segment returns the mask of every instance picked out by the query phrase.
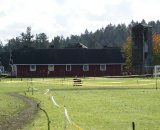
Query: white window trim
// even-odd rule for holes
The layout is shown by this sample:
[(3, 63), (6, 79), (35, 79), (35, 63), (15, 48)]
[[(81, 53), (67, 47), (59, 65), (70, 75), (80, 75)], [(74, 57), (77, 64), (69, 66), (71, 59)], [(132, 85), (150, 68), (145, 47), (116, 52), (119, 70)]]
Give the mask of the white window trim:
[(48, 71), (54, 71), (54, 65), (48, 65)]
[[(66, 66), (66, 71), (71, 71), (71, 66), (72, 65), (68, 64)], [(69, 70), (68, 68), (69, 65)]]
[[(89, 65), (88, 64), (84, 64), (83, 67), (83, 71), (89, 71)], [(85, 68), (86, 66), (86, 70)]]
[[(32, 64), (31, 66), (30, 64), (30, 71), (36, 71), (36, 65)], [(34, 68), (31, 67), (34, 66)]]
[[(106, 71), (106, 64), (100, 64), (100, 71)], [(102, 66), (103, 66), (103, 67)], [(104, 68), (103, 68), (104, 67)]]

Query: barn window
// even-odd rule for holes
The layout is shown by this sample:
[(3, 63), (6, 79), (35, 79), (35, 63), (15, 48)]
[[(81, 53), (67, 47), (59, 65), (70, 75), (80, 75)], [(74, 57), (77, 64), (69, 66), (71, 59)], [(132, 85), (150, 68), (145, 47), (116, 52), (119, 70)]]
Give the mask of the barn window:
[(89, 65), (83, 65), (83, 71), (89, 71)]
[(100, 71), (106, 71), (106, 65), (105, 64), (101, 64), (100, 67)]
[(36, 65), (30, 65), (30, 71), (36, 71)]
[(71, 71), (71, 65), (66, 65), (66, 71)]
[(54, 71), (54, 65), (48, 65), (48, 71)]

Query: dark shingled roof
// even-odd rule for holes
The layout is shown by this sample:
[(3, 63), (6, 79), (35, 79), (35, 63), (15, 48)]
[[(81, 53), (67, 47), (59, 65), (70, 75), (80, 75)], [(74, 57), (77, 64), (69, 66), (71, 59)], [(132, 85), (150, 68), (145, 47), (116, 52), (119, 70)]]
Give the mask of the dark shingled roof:
[(12, 52), (14, 65), (15, 64), (87, 64), (106, 63), (122, 63), (124, 62), (119, 48), (106, 48), (104, 49), (32, 49), (28, 50), (26, 49)]

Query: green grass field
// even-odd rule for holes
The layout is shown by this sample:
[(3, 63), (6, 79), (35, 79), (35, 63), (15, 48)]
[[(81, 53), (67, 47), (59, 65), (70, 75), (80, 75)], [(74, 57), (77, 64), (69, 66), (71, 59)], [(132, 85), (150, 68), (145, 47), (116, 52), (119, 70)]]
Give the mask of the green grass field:
[(16, 113), (20, 110), (24, 108), (25, 104), (26, 103), (23, 103), (20, 99), (13, 97), (9, 95), (7, 95), (0, 93), (0, 122), (1, 122), (0, 124), (5, 120), (12, 116), (12, 115)]
[[(11, 92), (17, 92), (22, 94), (23, 96), (26, 91), (26, 96), (32, 98), (38, 102), (42, 102), (40, 104), (41, 108), (45, 109), (49, 115), (50, 121), (51, 130), (63, 130), (65, 125), (67, 126), (66, 130), (79, 130), (75, 125), (69, 123), (66, 119), (64, 115), (64, 103), (66, 107), (71, 121), (77, 125), (84, 130), (132, 130), (131, 123), (135, 122), (136, 126), (136, 130), (160, 130), (160, 79), (144, 78), (94, 78), (82, 78), (83, 86), (73, 86), (73, 78), (47, 78), (23, 79), (18, 78), (16, 79), (2, 79), (0, 82), (0, 102), (4, 103), (5, 109), (4, 113), (8, 113), (9, 109), (10, 109), (5, 100), (1, 100), (1, 98), (7, 97), (6, 93)], [(32, 123), (25, 126), (23, 130), (47, 130), (47, 120), (44, 113), (40, 110), (35, 119)], [(60, 106), (58, 109), (53, 103), (50, 96), (53, 96), (55, 100)], [(31, 88), (38, 89), (34, 91), (33, 96), (31, 91), (27, 92), (29, 87)], [(6, 100), (11, 102), (15, 102), (8, 97)], [(45, 95), (46, 89), (50, 89), (50, 91)], [(3, 110), (2, 106), (0, 106), (0, 110)]]

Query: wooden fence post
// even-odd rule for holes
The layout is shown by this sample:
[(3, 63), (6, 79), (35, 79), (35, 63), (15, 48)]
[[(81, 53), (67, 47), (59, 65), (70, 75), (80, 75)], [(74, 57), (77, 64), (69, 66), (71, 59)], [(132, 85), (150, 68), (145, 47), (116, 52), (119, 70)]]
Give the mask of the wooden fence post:
[(132, 122), (132, 126), (133, 130), (135, 130), (135, 124), (136, 123)]
[(32, 86), (32, 96), (34, 93), (33, 87)]
[(156, 89), (158, 89), (157, 84), (157, 76), (156, 79)]
[(49, 118), (48, 114), (45, 110), (40, 107), (40, 103), (38, 103), (37, 106), (41, 111), (43, 111), (46, 116), (47, 120), (48, 130), (50, 130), (50, 124), (51, 122)]

